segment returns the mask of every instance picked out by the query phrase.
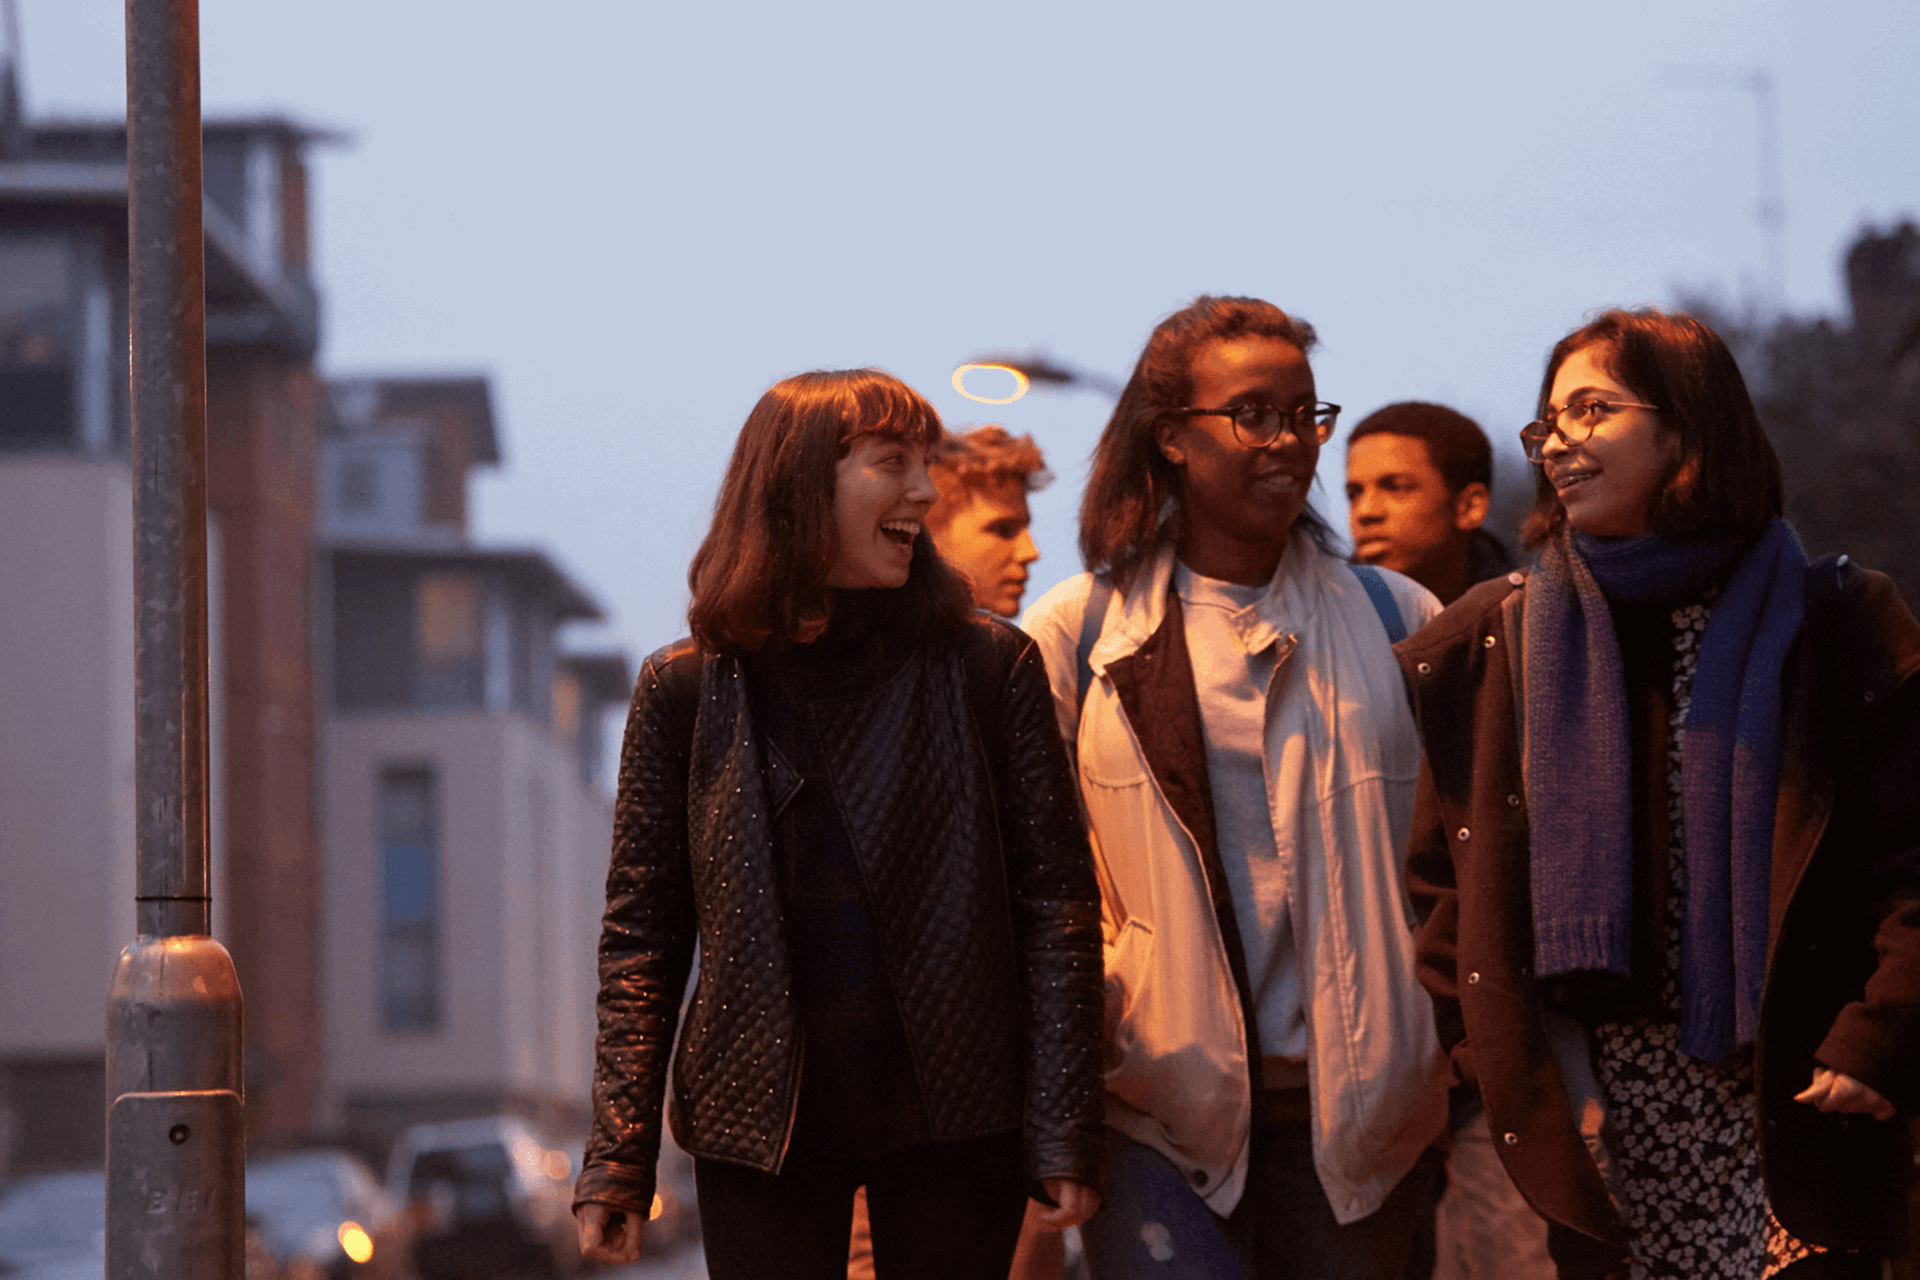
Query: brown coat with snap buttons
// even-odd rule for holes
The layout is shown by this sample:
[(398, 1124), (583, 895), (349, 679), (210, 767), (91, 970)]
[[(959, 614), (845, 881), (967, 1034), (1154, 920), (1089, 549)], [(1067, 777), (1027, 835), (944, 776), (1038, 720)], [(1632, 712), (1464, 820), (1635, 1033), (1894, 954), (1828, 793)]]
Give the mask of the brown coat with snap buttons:
[[(1821, 1064), (1875, 1087), (1908, 1117), (1920, 1112), (1920, 679), (1920, 627), (1887, 578), (1841, 559), (1819, 561), (1808, 570), (1807, 617), (1787, 664), (1782, 760), (1771, 883), (1768, 964), (1757, 1039), (1756, 1105), (1763, 1174), (1774, 1213), (1791, 1232), (1811, 1243), (1895, 1257), (1906, 1250), (1904, 1186), (1910, 1155), (1905, 1122), (1826, 1114), (1791, 1100)], [(1553, 1015), (1533, 974), (1529, 826), (1522, 762), (1520, 649), (1526, 575), (1481, 583), (1398, 648), (1425, 748), (1409, 860), (1409, 888), (1416, 908), (1419, 975), (1435, 1001), (1439, 1034), (1462, 1081), (1478, 1083), (1506, 1167), (1524, 1196), (1547, 1220), (1617, 1247), (1625, 1232), (1582, 1131), (1548, 1031)]]

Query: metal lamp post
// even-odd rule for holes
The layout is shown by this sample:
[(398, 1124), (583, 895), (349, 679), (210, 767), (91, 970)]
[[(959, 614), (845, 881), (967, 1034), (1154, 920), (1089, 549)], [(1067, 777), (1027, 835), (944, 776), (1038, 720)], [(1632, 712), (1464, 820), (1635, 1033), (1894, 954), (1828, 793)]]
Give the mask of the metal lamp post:
[(107, 1014), (107, 1275), (110, 1280), (241, 1280), (244, 1269), (244, 1150), (241, 995), (231, 957), (210, 935), (208, 843), (208, 684), (204, 288), (197, 0), (126, 0), (132, 436), (136, 613), (136, 938), (120, 957), (109, 991)]

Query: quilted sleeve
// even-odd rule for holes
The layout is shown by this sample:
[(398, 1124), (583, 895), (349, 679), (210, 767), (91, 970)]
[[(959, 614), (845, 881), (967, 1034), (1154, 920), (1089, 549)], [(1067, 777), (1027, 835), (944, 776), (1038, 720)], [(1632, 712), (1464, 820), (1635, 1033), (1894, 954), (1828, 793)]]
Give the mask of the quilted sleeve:
[(695, 928), (687, 836), (687, 789), (699, 655), (688, 647), (677, 657), (668, 649), (649, 657), (640, 674), (624, 735), (599, 963), (598, 1029), (592, 1089), (594, 1121), (573, 1203), (596, 1201), (645, 1215), (651, 1207), (661, 1131), (662, 1102), (677, 1020), (694, 950)]
[(1000, 828), (1011, 898), (1016, 944), (1020, 948), (1030, 1016), (1025, 1140), (1030, 1179), (1065, 1177), (1098, 1187), (1104, 1150), (1101, 1027), (1103, 980), (1099, 894), (1066, 754), (1059, 735), (1046, 668), (1033, 642), (1012, 632), (1021, 643), (1006, 675), (993, 755)]

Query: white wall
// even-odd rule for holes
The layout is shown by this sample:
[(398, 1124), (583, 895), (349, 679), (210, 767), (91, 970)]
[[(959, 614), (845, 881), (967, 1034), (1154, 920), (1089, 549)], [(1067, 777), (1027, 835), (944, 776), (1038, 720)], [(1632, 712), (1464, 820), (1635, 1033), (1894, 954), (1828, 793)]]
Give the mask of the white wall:
[(505, 1029), (512, 1051), (509, 1068), (514, 1086), (584, 1100), (590, 1085), (595, 999), (597, 992), (596, 954), (612, 819), (612, 804), (582, 788), (573, 749), (530, 726), (514, 739), (514, 771), (525, 796), (506, 824), (513, 837), (507, 848), (509, 892), (503, 902), (501, 926), (513, 959), (506, 972)]
[[(0, 459), (0, 1055), (25, 1056), (93, 1052), (103, 1045), (105, 989), (120, 951), (135, 939), (133, 534), (131, 482), (125, 463), (47, 456)], [(210, 870), (216, 937), (224, 933), (225, 907), (219, 546), (218, 522), (209, 521)]]
[(125, 465), (57, 457), (0, 459), (0, 1052), (10, 1057), (96, 1052), (103, 1043), (105, 990), (118, 952), (133, 938), (133, 615), (131, 486)]
[[(323, 995), (327, 1020), (329, 1111), (353, 1095), (421, 1096), (441, 1089), (525, 1092), (585, 1106), (590, 1075), (594, 947), (600, 911), (599, 888), (583, 902), (579, 884), (603, 881), (612, 805), (580, 787), (570, 751), (541, 726), (518, 714), (365, 714), (335, 717), (327, 732), (323, 802), (326, 808)], [(388, 766), (420, 764), (433, 768), (437, 787), (442, 986), (441, 1027), (428, 1033), (386, 1033), (379, 1026), (378, 983), (381, 875), (377, 803), (380, 772)]]

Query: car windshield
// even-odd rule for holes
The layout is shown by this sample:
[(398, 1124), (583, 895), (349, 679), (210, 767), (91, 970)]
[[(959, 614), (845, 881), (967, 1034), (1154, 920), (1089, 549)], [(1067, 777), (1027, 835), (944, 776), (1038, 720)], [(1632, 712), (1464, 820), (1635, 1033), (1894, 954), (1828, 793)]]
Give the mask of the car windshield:
[(421, 1152), (414, 1163), (409, 1189), (414, 1198), (424, 1197), (433, 1182), (442, 1181), (457, 1185), (504, 1186), (511, 1172), (511, 1162), (503, 1143), (495, 1141), (470, 1146)]
[(16, 1259), (34, 1255), (104, 1252), (104, 1177), (100, 1173), (82, 1173), (27, 1179), (0, 1192), (0, 1257)]
[(262, 1223), (276, 1251), (302, 1245), (316, 1228), (325, 1228), (329, 1234), (350, 1215), (344, 1202), (335, 1169), (325, 1160), (300, 1159), (248, 1165), (246, 1193), (248, 1213)]

